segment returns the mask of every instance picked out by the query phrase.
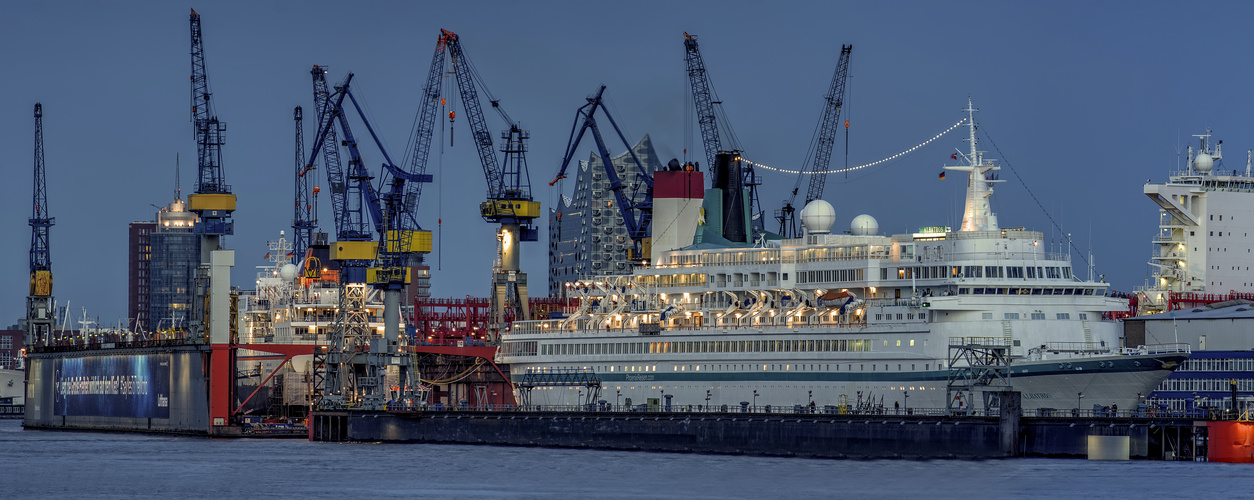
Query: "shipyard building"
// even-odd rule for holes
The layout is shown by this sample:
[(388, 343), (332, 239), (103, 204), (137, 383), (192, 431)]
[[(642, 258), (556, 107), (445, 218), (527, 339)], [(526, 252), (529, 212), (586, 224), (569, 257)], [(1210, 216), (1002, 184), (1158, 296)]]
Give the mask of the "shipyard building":
[[(572, 197), (562, 196), (557, 207), (549, 210), (549, 269), (548, 292), (551, 297), (561, 296), (564, 283), (577, 280), (581, 277), (630, 273), (627, 251), (632, 245), (605, 171), (605, 164), (598, 155), (591, 155), (588, 161), (580, 161)], [(631, 156), (627, 151), (611, 159), (614, 169), (624, 186), (623, 193), (630, 201), (644, 201), (646, 195), (643, 177), (631, 164)], [(632, 149), (647, 171), (655, 172), (662, 166), (647, 134)]]

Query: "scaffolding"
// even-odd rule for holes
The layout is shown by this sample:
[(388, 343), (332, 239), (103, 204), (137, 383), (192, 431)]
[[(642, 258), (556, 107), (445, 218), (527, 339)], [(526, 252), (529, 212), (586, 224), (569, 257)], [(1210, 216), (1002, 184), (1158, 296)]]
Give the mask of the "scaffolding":
[(586, 368), (556, 368), (538, 372), (529, 372), (524, 375), (523, 380), (516, 385), (524, 408), (532, 408), (531, 396), (534, 389), (583, 387), (587, 389), (580, 403), (585, 406), (596, 403), (600, 398), (602, 382), (594, 371)]
[(999, 405), (997, 391), (1011, 391), (1009, 351), (1013, 342), (1005, 338), (995, 337), (950, 337), (948, 349), (948, 375), (946, 387), (946, 415), (963, 414), (973, 409), (975, 392), (980, 392), (982, 399), (982, 410), (986, 413)]

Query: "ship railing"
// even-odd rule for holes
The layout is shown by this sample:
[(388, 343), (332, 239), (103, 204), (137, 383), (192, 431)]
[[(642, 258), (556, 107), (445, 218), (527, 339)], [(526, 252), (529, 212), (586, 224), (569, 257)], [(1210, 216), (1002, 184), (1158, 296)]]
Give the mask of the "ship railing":
[(1039, 254), (1029, 251), (1020, 251), (1003, 250), (995, 251), (957, 252), (944, 254), (939, 257), (919, 255), (913, 259), (905, 258), (901, 259), (900, 264), (939, 262), (950, 262), (960, 266), (962, 261), (974, 261), (1013, 259), (1026, 261), (1033, 261), (1042, 266), (1051, 261), (1060, 262), (1065, 262), (1069, 261), (1067, 254), (1058, 252), (1043, 252)]
[(1100, 341), (1098, 342), (1048, 342), (1039, 347), (1032, 348), (1031, 351), (1047, 352), (1052, 354), (1067, 353), (1090, 354), (1114, 352), (1113, 347), (1106, 344), (1105, 342)]
[(674, 401), (669, 405), (649, 397), (654, 401), (638, 404), (627, 404), (622, 398), (617, 402), (604, 400), (582, 404), (557, 405), (467, 404), (426, 404), (415, 406), (404, 406), (389, 402), (388, 409), (392, 411), (459, 412), (509, 412), (609, 414), (620, 413), (651, 414), (710, 414), (734, 416), (738, 414), (759, 416), (766, 415), (790, 416), (819, 415), (830, 417), (852, 417), (873, 418), (896, 417), (996, 417), (1001, 413), (995, 408), (987, 410), (977, 409), (948, 410), (943, 408), (888, 407), (880, 405), (868, 405), (812, 404), (801, 403), (778, 405), (752, 405), (748, 402), (725, 404), (701, 401), (693, 404), (681, 404)]
[(1003, 337), (949, 337), (949, 346), (954, 347), (981, 346), (1006, 347), (1012, 347), (1012, 341)]
[(900, 306), (909, 306), (920, 307), (924, 301), (921, 297), (916, 298), (871, 298), (863, 299), (862, 307), (877, 307)]
[(802, 323), (781, 323), (777, 324), (765, 323), (746, 325), (708, 323), (701, 325), (659, 326), (655, 332), (642, 333), (640, 325), (628, 326), (601, 327), (594, 329), (589, 329), (587, 320), (581, 320), (575, 325), (560, 326), (560, 321), (555, 320), (551, 321), (516, 322), (512, 324), (510, 332), (506, 335), (515, 335), (554, 334), (578, 332), (633, 333), (644, 335), (653, 335), (663, 332), (676, 332), (706, 330), (745, 330), (786, 329), (793, 332), (811, 329), (852, 328), (868, 328), (866, 321), (806, 324)]
[(1187, 354), (1191, 353), (1191, 345), (1187, 343), (1167, 343), (1163, 344), (1158, 344), (1142, 345), (1135, 348), (1121, 348), (1120, 353), (1126, 355), (1142, 355), (1165, 354), (1180, 353)]
[(1119, 408), (1115, 405), (1094, 404), (1088, 408), (1041, 408), (1025, 411), (1025, 416), (1049, 418), (1106, 419), (1131, 421), (1135, 422), (1139, 419), (1170, 418), (1185, 418), (1199, 420), (1248, 420), (1248, 412), (1236, 412), (1220, 407), (1191, 407), (1180, 409), (1173, 409), (1166, 403), (1158, 402), (1151, 398), (1131, 409)]
[(109, 349), (119, 349), (149, 347), (176, 347), (192, 345), (203, 345), (203, 343), (197, 343), (185, 338), (175, 338), (171, 339), (154, 339), (125, 341), (76, 343), (72, 341), (63, 341), (50, 345), (37, 345), (32, 347), (33, 352), (47, 353), (60, 352), (70, 352)]

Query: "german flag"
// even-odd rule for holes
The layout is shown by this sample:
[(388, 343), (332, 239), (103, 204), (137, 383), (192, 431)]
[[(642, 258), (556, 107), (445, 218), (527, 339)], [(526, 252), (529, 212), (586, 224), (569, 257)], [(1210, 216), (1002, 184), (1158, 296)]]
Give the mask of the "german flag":
[(944, 180), (946, 175), (944, 171), (942, 171), (939, 175), (939, 180)]

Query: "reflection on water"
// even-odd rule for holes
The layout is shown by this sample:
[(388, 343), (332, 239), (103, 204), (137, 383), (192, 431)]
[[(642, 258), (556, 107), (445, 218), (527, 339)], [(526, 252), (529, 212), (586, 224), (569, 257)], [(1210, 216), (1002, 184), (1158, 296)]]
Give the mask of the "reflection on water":
[(0, 498), (143, 498), (254, 498), (258, 497), (357, 498), (403, 495), (407, 498), (859, 498), (977, 499), (982, 498), (1126, 498), (1131, 497), (1244, 498), (1254, 494), (1254, 465), (1148, 462), (1093, 462), (1075, 459), (1027, 459), (979, 461), (833, 460), (459, 445), (309, 443), (301, 440), (213, 439), (122, 434), (22, 430), (18, 420), (0, 420)]

